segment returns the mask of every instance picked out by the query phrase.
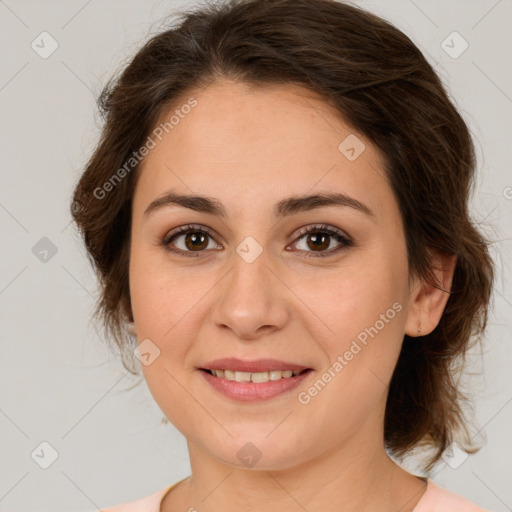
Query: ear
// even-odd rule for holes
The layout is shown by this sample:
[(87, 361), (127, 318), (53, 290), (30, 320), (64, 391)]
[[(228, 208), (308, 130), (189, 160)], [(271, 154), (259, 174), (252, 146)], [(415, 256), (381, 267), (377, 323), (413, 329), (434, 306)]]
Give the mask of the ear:
[(127, 323), (127, 330), (130, 335), (136, 336), (137, 334), (136, 327), (134, 322), (131, 322)]
[(432, 332), (437, 326), (440, 320), (449, 297), (454, 273), (457, 261), (457, 256), (440, 252), (429, 248), (433, 271), (437, 282), (435, 286), (423, 280), (416, 280), (413, 288), (411, 294), (405, 327), (405, 334), (412, 337), (423, 336)]

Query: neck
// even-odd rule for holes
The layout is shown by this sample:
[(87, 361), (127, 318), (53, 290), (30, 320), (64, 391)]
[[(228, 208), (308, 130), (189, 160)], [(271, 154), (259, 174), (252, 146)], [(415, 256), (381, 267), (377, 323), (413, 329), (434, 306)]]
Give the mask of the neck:
[(336, 509), (345, 512), (388, 512), (392, 511), (411, 512), (426, 490), (425, 482), (405, 471), (389, 458), (383, 444), (367, 442), (369, 438), (366, 432), (359, 432), (360, 439), (352, 439), (313, 459), (309, 459), (290, 468), (274, 470), (241, 469), (221, 462), (195, 444), (189, 441), (189, 451), (192, 470), (192, 476), (177, 487), (175, 493), (171, 492), (161, 510), (165, 512), (178, 509), (211, 512), (221, 510), (228, 512), (246, 510), (253, 512), (292, 510), (313, 512)]

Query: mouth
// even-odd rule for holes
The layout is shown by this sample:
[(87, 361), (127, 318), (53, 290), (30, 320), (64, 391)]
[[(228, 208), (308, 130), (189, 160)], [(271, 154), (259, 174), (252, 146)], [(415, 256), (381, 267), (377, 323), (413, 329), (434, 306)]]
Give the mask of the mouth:
[(235, 370), (221, 369), (209, 369), (201, 368), (200, 370), (209, 374), (214, 377), (224, 379), (228, 381), (243, 383), (243, 382), (264, 383), (271, 381), (278, 381), (282, 379), (288, 379), (299, 376), (313, 370), (309, 369), (285, 370), (273, 370), (262, 372), (251, 372)]
[(232, 358), (216, 360), (206, 364), (198, 369), (206, 381), (214, 390), (231, 399), (247, 402), (268, 399), (292, 390), (305, 380), (310, 374), (314, 373), (314, 369), (294, 363), (290, 363), (273, 359), (263, 359), (251, 361)]

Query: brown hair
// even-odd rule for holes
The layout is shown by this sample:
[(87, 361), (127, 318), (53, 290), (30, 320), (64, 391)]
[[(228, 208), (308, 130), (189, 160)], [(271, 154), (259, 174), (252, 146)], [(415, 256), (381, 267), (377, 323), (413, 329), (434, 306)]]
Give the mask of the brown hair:
[(435, 449), (425, 468), (430, 470), (457, 433), (464, 432), (469, 444), (462, 408), (465, 397), (454, 381), (455, 369), (461, 367), (464, 354), (485, 328), (493, 278), (493, 266), (484, 237), (477, 231), (469, 218), (467, 204), (473, 183), (476, 163), (473, 143), (467, 126), (450, 99), (434, 70), (410, 39), (388, 22), (353, 5), (329, 0), (237, 0), (184, 13), (175, 25), (151, 38), (138, 52), (125, 70), (105, 87), (98, 101), (105, 121), (101, 139), (74, 191), (72, 214), (80, 230), (103, 289), (96, 312), (102, 319), (109, 336), (120, 348), (124, 366), (133, 373), (138, 373), (133, 364), (133, 341), (126, 333), (125, 321), (132, 320), (128, 279), (131, 209), (138, 165), (109, 188), (108, 197), (98, 199), (99, 191), (142, 145), (162, 114), (189, 91), (223, 77), (254, 85), (277, 84), (297, 84), (317, 93), (340, 112), (349, 125), (370, 139), (382, 153), (389, 181), (396, 196), (404, 222), (410, 272), (436, 284), (429, 255), (429, 247), (458, 257), (451, 292), (442, 318), (434, 331), (418, 340), (405, 339), (389, 388), (385, 417), (384, 434), (387, 449), (398, 459), (420, 445)]

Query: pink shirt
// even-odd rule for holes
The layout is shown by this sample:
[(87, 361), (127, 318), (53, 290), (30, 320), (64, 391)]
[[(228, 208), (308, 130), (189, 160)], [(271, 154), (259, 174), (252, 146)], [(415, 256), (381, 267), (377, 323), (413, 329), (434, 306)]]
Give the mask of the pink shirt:
[[(465, 498), (436, 485), (432, 480), (427, 480), (427, 489), (416, 506), (413, 512), (487, 512), (479, 507)], [(165, 494), (178, 484), (173, 484), (144, 497), (136, 500), (105, 509), (102, 512), (160, 512), (160, 504)]]

